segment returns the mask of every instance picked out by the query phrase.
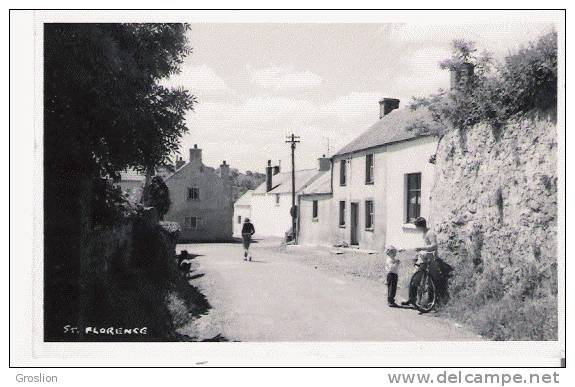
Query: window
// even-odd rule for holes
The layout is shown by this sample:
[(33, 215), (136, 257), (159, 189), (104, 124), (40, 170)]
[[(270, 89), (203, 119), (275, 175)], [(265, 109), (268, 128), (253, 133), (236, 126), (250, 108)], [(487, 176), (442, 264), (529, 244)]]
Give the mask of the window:
[(279, 206), (280, 204), (280, 196), (279, 194), (275, 194), (275, 202), (276, 206)]
[(313, 219), (317, 219), (318, 217), (318, 201), (316, 200), (315, 199), (312, 203), (312, 217)]
[(242, 223), (242, 218), (240, 214), (238, 217), (237, 215), (237, 223), (240, 224)]
[(366, 200), (365, 203), (365, 225), (366, 229), (373, 229), (374, 221), (374, 204), (372, 200)]
[(374, 156), (373, 154), (369, 154), (367, 155), (366, 156), (366, 161), (365, 168), (366, 166), (365, 177), (365, 183), (368, 184), (373, 184), (374, 180), (374, 174), (373, 176), (374, 166)]
[(193, 188), (188, 188), (187, 197), (188, 200), (198, 200), (200, 199), (199, 194), (199, 188), (191, 187)]
[(194, 217), (186, 217), (185, 220), (184, 228), (194, 230), (196, 230), (200, 228), (201, 220), (200, 218)]
[(344, 201), (340, 201), (339, 204), (339, 226), (345, 226), (345, 222), (346, 216), (345, 217), (346, 206), (346, 202)]
[(416, 218), (420, 216), (421, 189), (421, 173), (406, 174), (406, 186), (407, 206), (406, 223), (413, 223)]
[(346, 185), (347, 161), (345, 160), (341, 160), (340, 163), (340, 186), (344, 186)]

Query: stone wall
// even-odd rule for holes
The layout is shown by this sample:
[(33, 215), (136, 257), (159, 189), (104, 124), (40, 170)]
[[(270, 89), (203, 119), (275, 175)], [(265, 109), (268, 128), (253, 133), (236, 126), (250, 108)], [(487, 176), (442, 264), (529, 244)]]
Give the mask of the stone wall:
[[(467, 302), (479, 308), (465, 316), (466, 320), (482, 319), (481, 308), (486, 308), (486, 313), (512, 313), (508, 316), (491, 317), (492, 320), (523, 319), (519, 306), (531, 307), (531, 316), (540, 314), (550, 325), (530, 334), (546, 340), (558, 334), (553, 329), (553, 309), (556, 316), (557, 267), (557, 130), (552, 117), (547, 115), (534, 115), (510, 121), (506, 127), (496, 130), (486, 125), (480, 125), (464, 132), (456, 130), (448, 132), (439, 143), (436, 158), (436, 177), (432, 195), (431, 221), (438, 235), (439, 255), (457, 268), (451, 292), (461, 302)], [(529, 338), (529, 332), (523, 336), (512, 325), (518, 321), (492, 321), (486, 315), (482, 332), (500, 338)], [(497, 306), (506, 307), (511, 306), (518, 313), (499, 311)]]
[[(152, 208), (148, 208), (140, 215), (110, 227), (99, 227), (92, 231), (89, 240), (87, 260), (82, 264), (80, 280), (80, 304), (79, 321), (69, 323), (79, 328), (78, 335), (65, 335), (57, 340), (72, 341), (154, 341), (171, 339), (174, 333), (169, 312), (165, 304), (165, 299), (175, 279), (179, 278), (175, 262), (175, 249), (178, 231), (171, 232), (158, 224), (157, 212)], [(106, 334), (98, 335), (84, 334), (87, 327), (98, 328), (146, 328), (146, 335), (119, 336)]]

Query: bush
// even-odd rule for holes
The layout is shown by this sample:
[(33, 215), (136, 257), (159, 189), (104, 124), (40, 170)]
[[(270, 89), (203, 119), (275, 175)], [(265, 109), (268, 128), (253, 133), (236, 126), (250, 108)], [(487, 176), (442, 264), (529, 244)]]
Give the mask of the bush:
[(538, 110), (556, 109), (557, 97), (557, 33), (552, 32), (531, 43), (525, 48), (521, 48), (517, 53), (507, 56), (502, 63), (495, 63), (490, 54), (484, 52), (478, 55), (474, 43), (457, 40), (453, 42), (453, 56), (440, 63), (440, 68), (452, 71), (461, 82), (458, 87), (448, 91), (442, 90), (427, 97), (413, 99), (410, 105), (411, 109), (426, 107), (430, 110), (434, 123), (415, 123), (410, 129), (439, 134), (451, 127), (464, 130), (482, 122), (490, 124), (496, 130), (505, 125), (508, 120), (517, 114)]
[(148, 188), (149, 192), (149, 200), (148, 205), (156, 208), (161, 219), (163, 219), (163, 217), (168, 211), (170, 207), (171, 203), (168, 188), (160, 176), (154, 176), (151, 180), (150, 184)]
[(123, 223), (125, 219), (136, 215), (142, 210), (141, 206), (129, 202), (119, 186), (114, 185), (110, 179), (98, 178), (94, 180), (92, 199), (92, 219), (95, 225), (100, 226), (111, 226)]
[(476, 266), (471, 261), (460, 256), (455, 265), (455, 275), (450, 282), (451, 300), (441, 312), (474, 328), (481, 335), (496, 340), (557, 340), (557, 292), (549, 289), (557, 289), (557, 276), (556, 265), (542, 267), (535, 263), (527, 263), (519, 267), (503, 269), (494, 263)]

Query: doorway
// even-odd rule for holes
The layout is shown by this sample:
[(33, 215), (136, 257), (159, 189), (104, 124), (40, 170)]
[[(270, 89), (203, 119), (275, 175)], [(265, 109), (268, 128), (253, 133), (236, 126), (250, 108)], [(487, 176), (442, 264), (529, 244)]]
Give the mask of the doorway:
[(353, 245), (358, 245), (358, 214), (359, 216), (358, 209), (359, 208), (358, 203), (351, 202), (350, 214), (351, 218), (350, 221), (350, 229), (351, 233), (350, 238), (350, 244)]

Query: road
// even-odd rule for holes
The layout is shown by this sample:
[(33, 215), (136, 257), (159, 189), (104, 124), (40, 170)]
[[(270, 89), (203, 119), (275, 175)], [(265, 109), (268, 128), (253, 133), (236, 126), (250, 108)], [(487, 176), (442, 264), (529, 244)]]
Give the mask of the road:
[(180, 333), (196, 336), (204, 340), (220, 334), (229, 340), (262, 342), (271, 341), (413, 341), (480, 340), (478, 336), (456, 324), (433, 314), (421, 315), (415, 309), (399, 308), (389, 308), (386, 303), (386, 289), (382, 284), (366, 279), (328, 273), (309, 265), (296, 262), (278, 249), (270, 249), (265, 242), (252, 245), (254, 261), (245, 263), (241, 244), (206, 244), (178, 245), (179, 250), (185, 249), (194, 254), (200, 254), (195, 260), (194, 278), (191, 283), (204, 293), (212, 307), (208, 313), (180, 329)]

